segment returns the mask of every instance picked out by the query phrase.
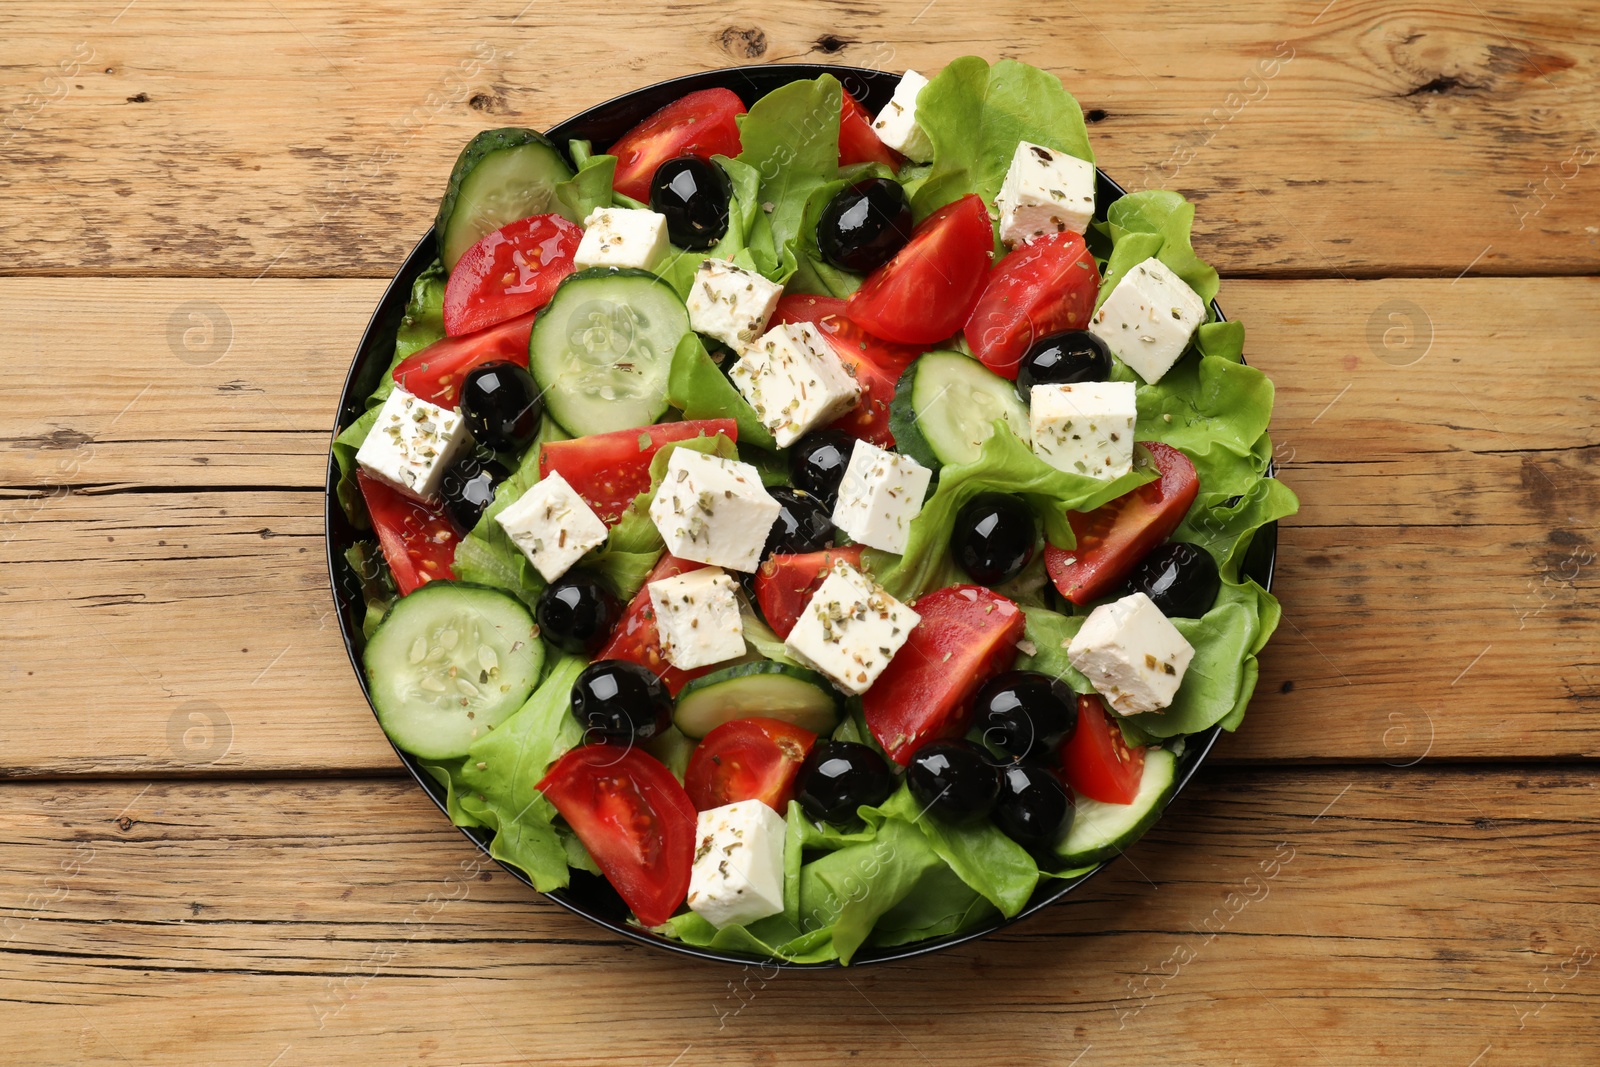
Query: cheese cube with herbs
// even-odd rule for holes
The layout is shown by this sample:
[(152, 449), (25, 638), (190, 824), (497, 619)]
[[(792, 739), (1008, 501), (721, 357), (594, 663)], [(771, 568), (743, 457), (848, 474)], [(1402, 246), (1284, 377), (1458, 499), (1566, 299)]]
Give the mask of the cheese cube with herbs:
[(836, 561), (832, 570), (805, 607), (786, 640), (785, 649), (793, 657), (817, 670), (846, 692), (858, 695), (868, 690), (909, 637), (909, 633), (920, 621), (919, 615), (874, 584), (869, 578), (843, 561)]
[(653, 270), (670, 250), (665, 216), (650, 210), (618, 208), (595, 208), (584, 221), (585, 231), (574, 256), (574, 267), (579, 270), (594, 267), (623, 267)]
[(746, 463), (725, 459), (680, 447), (671, 452), (664, 478), (648, 511), (670, 553), (680, 558), (737, 571), (751, 572), (757, 568), (768, 535), (781, 507), (766, 491), (755, 467)]
[(903, 75), (890, 101), (878, 115), (873, 123), (873, 129), (884, 144), (915, 162), (928, 162), (933, 158), (932, 142), (916, 120), (916, 99), (921, 90), (929, 81), (914, 70), (907, 70)]
[(1062, 151), (1023, 141), (1018, 144), (995, 204), (1000, 213), (1000, 237), (1013, 247), (1045, 235), (1065, 232), (1084, 233), (1093, 217), (1096, 173), (1093, 164)]
[(787, 833), (785, 819), (761, 801), (753, 798), (698, 813), (696, 844), (686, 902), (690, 909), (719, 929), (731, 925), (744, 925), (783, 911), (784, 857)]
[(1089, 321), (1088, 331), (1103, 340), (1113, 353), (1147, 382), (1154, 385), (1179, 360), (1197, 328), (1206, 321), (1206, 305), (1199, 295), (1164, 263), (1153, 257), (1134, 266), (1118, 283)]
[(672, 665), (684, 671), (720, 663), (743, 655), (746, 649), (738, 600), (733, 580), (721, 570), (712, 566), (649, 583), (648, 590), (663, 651)]
[(510, 539), (548, 582), (557, 580), (588, 551), (605, 543), (608, 531), (604, 523), (559, 472), (552, 471), (496, 515), (496, 520)]
[(908, 455), (886, 451), (866, 441), (856, 439), (831, 517), (834, 524), (856, 542), (888, 552), (903, 553), (908, 544), (911, 522), (920, 511), (933, 473)]
[(729, 378), (751, 406), (764, 426), (771, 432), (780, 447), (788, 447), (810, 430), (826, 424), (851, 411), (860, 395), (860, 387), (823, 334), (811, 323), (777, 325), (750, 344), (729, 372)]
[(742, 353), (749, 344), (763, 334), (783, 292), (783, 287), (758, 274), (721, 259), (709, 258), (701, 262), (686, 300), (691, 326), (697, 332), (720, 340), (736, 353)]
[(421, 399), (396, 387), (384, 402), (377, 419), (355, 455), (358, 466), (370, 476), (419, 501), (427, 502), (436, 498), (445, 470), (459, 450), (471, 440), (460, 413)]
[(1084, 382), (1072, 384), (1040, 384), (1031, 389), (1030, 418), (1034, 450), (1044, 461), (1059, 470), (1110, 480), (1125, 474), (1132, 468), (1136, 417), (1136, 386), (1130, 382)]
[(1164, 709), (1172, 704), (1195, 650), (1145, 593), (1139, 592), (1095, 608), (1067, 647), (1071, 665), (1083, 674), (1117, 714), (1125, 716)]

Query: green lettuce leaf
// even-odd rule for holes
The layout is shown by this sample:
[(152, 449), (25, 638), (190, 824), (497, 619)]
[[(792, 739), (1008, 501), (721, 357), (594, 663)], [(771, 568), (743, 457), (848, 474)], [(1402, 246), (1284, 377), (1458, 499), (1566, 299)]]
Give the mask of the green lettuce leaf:
[(685, 419), (732, 418), (737, 423), (740, 442), (768, 450), (777, 449), (776, 441), (760, 420), (751, 406), (712, 360), (699, 336), (691, 332), (681, 339), (674, 353), (669, 373), (667, 402), (682, 411)]
[(796, 243), (803, 230), (803, 218), (809, 198), (820, 187), (839, 178), (838, 147), (842, 92), (839, 81), (826, 73), (814, 80), (791, 82), (765, 95), (739, 120), (742, 151), (737, 161), (754, 170), (759, 180), (758, 203), (769, 223), (776, 258), (793, 265), (797, 260)]
[(755, 168), (738, 160), (718, 155), (713, 158), (729, 177), (733, 190), (730, 202), (729, 227), (723, 237), (709, 250), (693, 251), (674, 248), (672, 254), (655, 271), (687, 300), (700, 264), (708, 258), (724, 259), (782, 284), (792, 271), (792, 266), (784, 266), (775, 247), (771, 226), (761, 206), (760, 175)]
[[(952, 826), (927, 815), (911, 795), (908, 787), (903, 786), (877, 810), (887, 816), (899, 818), (921, 830), (932, 848), (964, 885), (981, 896), (1008, 918), (1017, 914), (1031, 897), (1038, 880), (1039, 868), (1028, 852), (987, 820), (973, 826)], [(959, 913), (969, 911), (970, 902), (960, 901)]]
[(418, 762), (427, 774), (446, 789), (446, 810), (451, 820), (455, 825), (469, 828), (483, 826), (481, 822), (462, 807), (462, 799), (471, 792), (461, 775), (466, 761), (464, 757), (456, 760), (442, 761), (419, 758)]
[(1219, 290), (1218, 272), (1195, 254), (1190, 240), (1195, 208), (1178, 193), (1162, 190), (1146, 190), (1125, 195), (1109, 206), (1104, 227), (1118, 246), (1126, 236), (1137, 234), (1158, 236), (1162, 239), (1159, 252), (1147, 252), (1140, 260), (1155, 255), (1181, 278), (1209, 305)]
[[(556, 184), (553, 191), (571, 216), (581, 223), (596, 208), (612, 206), (613, 200), (613, 183), (616, 161), (614, 156), (588, 154), (586, 142), (572, 142), (573, 146), (584, 145), (583, 158), (572, 178)], [(575, 157), (580, 153), (574, 151)]]

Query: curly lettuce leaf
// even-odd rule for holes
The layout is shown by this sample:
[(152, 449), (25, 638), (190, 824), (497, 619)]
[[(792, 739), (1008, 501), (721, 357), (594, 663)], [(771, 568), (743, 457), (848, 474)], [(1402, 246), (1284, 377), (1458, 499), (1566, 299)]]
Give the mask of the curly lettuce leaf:
[[(1179, 193), (1163, 190), (1146, 190), (1126, 195), (1111, 204), (1103, 228), (1111, 237), (1115, 248), (1120, 247), (1126, 238), (1134, 235), (1155, 236), (1162, 239), (1158, 251), (1145, 253), (1138, 261), (1155, 256), (1181, 278), (1208, 304), (1215, 298), (1219, 287), (1219, 278), (1216, 270), (1199, 258), (1192, 249), (1191, 234), (1195, 210)], [(1112, 285), (1105, 285), (1102, 291), (1109, 292)]]
[(737, 160), (753, 170), (759, 178), (759, 205), (769, 223), (775, 256), (792, 266), (797, 262), (796, 242), (800, 239), (807, 202), (819, 187), (839, 179), (838, 147), (843, 88), (835, 77), (825, 74), (813, 80), (791, 82), (761, 97), (739, 121), (742, 151)]

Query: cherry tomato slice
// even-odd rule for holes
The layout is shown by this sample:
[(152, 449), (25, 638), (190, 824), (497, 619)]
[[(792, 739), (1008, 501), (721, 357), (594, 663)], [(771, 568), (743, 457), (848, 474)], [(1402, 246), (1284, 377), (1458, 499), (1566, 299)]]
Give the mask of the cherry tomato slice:
[(840, 548), (800, 554), (774, 554), (762, 563), (756, 573), (753, 584), (758, 605), (765, 620), (779, 637), (786, 639), (810, 600), (832, 569), (835, 560), (843, 560), (858, 569), (865, 546), (853, 545)]
[(1050, 334), (1086, 326), (1092, 313), (1101, 281), (1097, 266), (1082, 237), (1071, 232), (1045, 236), (1006, 255), (994, 265), (963, 332), (969, 346), (982, 363), (1006, 379), (1015, 380), (1022, 355), (1035, 340)]
[(1046, 570), (1060, 593), (1075, 604), (1086, 604), (1115, 590), (1144, 556), (1169, 537), (1183, 519), (1198, 493), (1199, 482), (1193, 465), (1181, 451), (1160, 442), (1141, 443), (1148, 449), (1161, 476), (1088, 513), (1068, 512), (1068, 518), (1077, 543), (1072, 550), (1045, 545)]
[(809, 322), (827, 337), (835, 351), (862, 388), (856, 407), (830, 425), (852, 436), (885, 448), (893, 448), (894, 440), (889, 425), (890, 407), (900, 375), (923, 351), (922, 347), (884, 341), (870, 334), (845, 315), (845, 300), (834, 297), (792, 293), (781, 298), (774, 313), (772, 325)]
[(454, 525), (442, 509), (417, 502), (385, 484), (358, 472), (357, 481), (380, 546), (401, 595), (406, 595), (432, 579), (454, 579), (453, 560), (460, 537)]
[(542, 445), (539, 459), (541, 479), (553, 470), (559, 472), (608, 526), (616, 523), (638, 495), (650, 488), (650, 463), (664, 444), (722, 433), (737, 442), (737, 424), (731, 419), (685, 421), (597, 434)]
[(872, 117), (847, 90), (842, 95), (841, 121), (839, 140), (839, 167), (862, 163), (881, 163), (893, 170), (898, 170), (902, 158), (881, 141), (872, 127)]
[(725, 722), (706, 735), (692, 753), (683, 785), (695, 807), (701, 811), (750, 799), (759, 799), (781, 815), (786, 814), (798, 768), (816, 740), (815, 734), (798, 726), (776, 719), (757, 717)]
[(460, 390), (468, 371), (489, 361), (506, 360), (526, 368), (528, 364), (528, 344), (535, 313), (528, 312), (484, 330), (458, 337), (447, 337), (414, 353), (394, 368), (393, 377), (400, 387), (424, 400), (449, 408), (458, 407)]
[(683, 560), (668, 554), (662, 557), (628, 605), (607, 645), (596, 655), (594, 659), (620, 659), (640, 664), (659, 676), (674, 697), (689, 681), (709, 673), (720, 665), (703, 667), (687, 671), (672, 666), (663, 651), (648, 588), (649, 583), (702, 568), (705, 564)]
[(741, 146), (736, 118), (747, 110), (739, 97), (729, 89), (713, 88), (690, 93), (651, 115), (626, 133), (607, 150), (618, 159), (613, 184), (615, 190), (639, 201), (648, 202), (650, 181), (659, 165), (669, 159), (684, 155), (692, 155), (707, 159), (720, 154), (731, 158), (740, 155)]
[(1129, 804), (1136, 798), (1142, 776), (1145, 749), (1128, 747), (1118, 724), (1106, 710), (1099, 695), (1078, 696), (1078, 724), (1074, 732), (1063, 744), (1060, 751), (1063, 776), (1075, 793), (1104, 803)]
[(873, 273), (846, 302), (848, 316), (874, 335), (893, 341), (914, 344), (932, 344), (953, 336), (966, 323), (986, 281), (995, 239), (983, 198), (969, 194), (937, 210), (914, 229), (910, 242), (892, 259)]
[(460, 337), (544, 307), (561, 281), (573, 271), (573, 258), (582, 236), (582, 228), (559, 215), (545, 214), (515, 221), (485, 236), (464, 253), (448, 276), (443, 305), (443, 319), (448, 337)]
[(564, 818), (626, 904), (645, 926), (658, 926), (671, 917), (688, 893), (698, 815), (681, 785), (663, 765), (642, 751), (611, 744), (581, 746), (562, 755), (536, 786)]

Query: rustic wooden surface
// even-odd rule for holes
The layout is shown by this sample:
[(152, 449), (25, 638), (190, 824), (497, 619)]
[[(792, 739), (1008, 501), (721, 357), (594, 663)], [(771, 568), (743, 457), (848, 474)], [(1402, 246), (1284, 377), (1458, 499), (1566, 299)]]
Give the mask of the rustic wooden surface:
[[(8, 704), (0, 729), (0, 1060), (9, 1063), (604, 1063), (891, 1062), (1584, 1064), (1593, 1062), (1600, 748), (1596, 331), (1600, 326), (1599, 4), (1432, 7), (1368, 0), (1223, 5), (1176, 26), (1171, 5), (910, 3), (719, 5), (319, 5), (299, 0), (213, 5), (116, 0), (91, 7), (18, 0), (0, 13), (0, 295), (10, 356), (0, 420), (0, 582)], [(549, 125), (597, 100), (664, 77), (741, 62), (828, 61), (929, 72), (963, 52), (1020, 57), (1060, 73), (1088, 111), (1101, 164), (1131, 187), (1175, 186), (1200, 203), (1196, 246), (1224, 272), (1223, 306), (1249, 325), (1248, 358), (1276, 380), (1278, 464), (1305, 506), (1282, 530), (1276, 588), (1287, 609), (1246, 724), (1146, 842), (1077, 897), (1004, 935), (921, 963), (777, 978), (663, 958), (587, 927), (480, 860), (399, 769), (350, 675), (327, 594), (320, 488), (336, 394), (362, 326), (400, 256), (426, 227), (450, 161), (469, 134), (488, 125)]]

